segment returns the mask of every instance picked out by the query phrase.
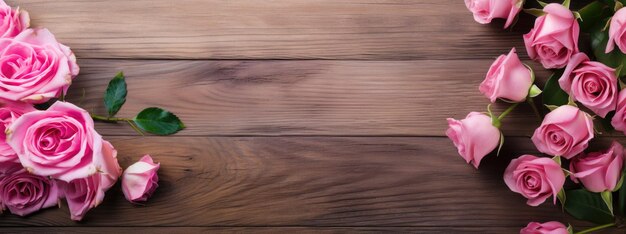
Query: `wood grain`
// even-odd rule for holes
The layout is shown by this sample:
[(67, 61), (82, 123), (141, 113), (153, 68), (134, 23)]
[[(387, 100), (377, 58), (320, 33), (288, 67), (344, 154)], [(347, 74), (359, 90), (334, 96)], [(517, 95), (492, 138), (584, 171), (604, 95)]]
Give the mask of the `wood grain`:
[(499, 20), (492, 25), (482, 25), (475, 23), (461, 0), (348, 0), (344, 1), (328, 0), (301, 0), (279, 1), (255, 0), (177, 0), (81, 0), (65, 1), (31, 0), (27, 1), (7, 0), (8, 4), (18, 5), (30, 12), (34, 25), (51, 29), (60, 41), (72, 47), (80, 58), (154, 58), (213, 59), (383, 59), (401, 60), (410, 59), (466, 59), (489, 58), (507, 51), (512, 47), (523, 48), (521, 34), (527, 32), (532, 19), (526, 16), (515, 32), (502, 30), (503, 22)]
[[(445, 117), (462, 118), (471, 111), (484, 112), (489, 102), (477, 89), (492, 60), (454, 60), (444, 61), (434, 60), (412, 61), (189, 61), (84, 59), (79, 61), (83, 71), (70, 89), (69, 99), (87, 109), (105, 114), (102, 101), (103, 93), (109, 80), (120, 70), (126, 73), (129, 90), (128, 101), (118, 116), (132, 117), (143, 108), (151, 106), (161, 106), (178, 114), (188, 127), (178, 135), (386, 135), (443, 136), (446, 126)], [(527, 106), (523, 105), (503, 122), (506, 135), (529, 135), (539, 123)], [(126, 125), (102, 124), (97, 127), (104, 135), (137, 135)], [(509, 105), (499, 102), (494, 109), (498, 112)], [(538, 69), (538, 79), (545, 79), (549, 74)]]
[[(523, 227), (530, 221), (558, 220), (576, 225), (588, 225), (567, 218), (556, 205), (546, 204), (539, 207), (528, 207), (521, 196), (508, 190), (502, 179), (502, 172), (510, 159), (524, 153), (536, 153), (528, 138), (507, 138), (504, 152), (500, 157), (490, 156), (485, 159), (479, 171), (464, 163), (448, 139), (441, 137), (241, 137), (109, 137), (120, 153), (120, 163), (124, 168), (144, 154), (149, 153), (162, 164), (159, 176), (161, 180), (159, 189), (145, 207), (135, 207), (125, 201), (117, 186), (108, 193), (103, 204), (89, 213), (80, 226), (221, 226), (265, 226), (348, 227), (362, 226), (475, 228), (488, 227)], [(49, 209), (25, 219), (4, 213), (0, 219), (0, 226), (75, 226), (66, 209)]]

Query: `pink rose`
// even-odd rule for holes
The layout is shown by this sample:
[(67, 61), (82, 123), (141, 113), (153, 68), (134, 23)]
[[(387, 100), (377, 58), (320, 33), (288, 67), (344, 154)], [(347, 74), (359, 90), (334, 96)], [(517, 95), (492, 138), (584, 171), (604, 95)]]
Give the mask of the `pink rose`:
[(540, 152), (555, 156), (562, 156), (569, 159), (585, 150), (588, 146), (588, 142), (594, 138), (594, 131), (592, 119), (589, 115), (575, 107), (567, 105), (564, 105), (547, 114), (540, 127), (536, 129), (532, 137), (532, 141)]
[(42, 103), (47, 101), (52, 98), (59, 97), (61, 92), (65, 93), (70, 85), (73, 78), (79, 73), (79, 68), (76, 62), (76, 58), (69, 48), (58, 43), (52, 33), (45, 29), (27, 29), (13, 39), (0, 39), (0, 93), (2, 93), (2, 98), (15, 101), (21, 101), (33, 103)]
[(12, 122), (25, 113), (37, 110), (32, 105), (24, 103), (18, 102), (12, 102), (8, 101), (6, 102), (0, 101), (0, 163), (5, 162), (19, 162), (17, 155), (14, 150), (10, 147), (6, 141), (6, 137), (5, 132)]
[(599, 62), (590, 61), (586, 54), (579, 53), (572, 56), (563, 74), (559, 80), (560, 87), (572, 96), (577, 101), (581, 103), (600, 116), (604, 118), (609, 112), (615, 110), (616, 106), (618, 90), (617, 83), (617, 77), (615, 73), (615, 69), (609, 67)]
[(494, 127), (491, 119), (489, 116), (476, 112), (470, 112), (464, 120), (457, 120), (450, 118), (447, 119), (449, 127), (446, 132), (446, 134), (453, 142), (461, 157), (463, 157), (467, 163), (472, 163), (476, 169), (484, 157), (495, 149), (499, 144), (501, 134), (498, 128)]
[(13, 9), (9, 6), (2, 0), (0, 0), (0, 38), (12, 38), (16, 36), (21, 32), (26, 29), (30, 26), (30, 21), (28, 12), (19, 9)]
[(623, 53), (626, 53), (626, 34), (625, 36), (626, 29), (625, 24), (626, 26), (626, 8), (622, 8), (616, 12), (612, 18), (610, 23), (609, 34), (608, 32), (609, 38), (605, 52), (608, 53), (614, 50), (615, 43)]
[(42, 176), (48, 176), (68, 182), (80, 178), (85, 178), (95, 173), (103, 165), (103, 141), (100, 135), (94, 130), (94, 123), (88, 112), (72, 104), (64, 102), (55, 102), (47, 111), (35, 111), (27, 113), (18, 118), (9, 128), (7, 132), (7, 142), (16, 152), (22, 165), (31, 173)]
[(505, 171), (504, 176), (504, 180), (511, 191), (518, 193), (528, 199), (527, 204), (531, 206), (538, 206), (551, 196), (553, 196), (553, 202), (556, 203), (557, 195), (562, 188), (565, 182), (565, 176), (560, 165), (550, 158), (541, 158), (530, 155), (524, 155), (516, 159), (513, 159)]
[(41, 209), (51, 207), (57, 205), (60, 195), (59, 189), (56, 182), (52, 179), (45, 177), (34, 175), (29, 173), (18, 163), (2, 163), (3, 173), (0, 178), (0, 204), (3, 210), (7, 208), (14, 214), (24, 216), (40, 210)]
[(489, 98), (492, 103), (496, 101), (499, 98), (514, 102), (521, 102), (525, 101), (533, 82), (533, 78), (531, 72), (520, 60), (516, 52), (515, 48), (513, 48), (508, 55), (500, 55), (491, 66), (487, 74), (485, 80), (480, 84), (479, 91)]
[(594, 152), (586, 154), (583, 154), (573, 159), (570, 164), (570, 171), (573, 173), (571, 177), (574, 182), (582, 182), (587, 190), (598, 193), (606, 191), (614, 191), (620, 179), (625, 157), (624, 156), (624, 150), (621, 144), (614, 141), (609, 149), (603, 152)]
[(569, 234), (568, 228), (566, 226), (559, 222), (553, 221), (549, 222), (543, 223), (533, 222), (529, 223), (526, 227), (520, 230), (520, 234)]
[(103, 158), (105, 162), (99, 172), (86, 178), (75, 179), (68, 183), (63, 182), (62, 187), (67, 201), (71, 216), (71, 220), (81, 221), (89, 210), (98, 206), (103, 201), (106, 191), (114, 185), (121, 174), (121, 169), (117, 161), (117, 152), (109, 142), (105, 141), (103, 143)]
[(506, 19), (506, 22), (504, 28), (508, 28), (514, 21), (516, 17), (521, 10), (521, 5), (523, 5), (523, 1), (521, 2), (522, 4), (518, 4), (519, 0), (465, 0), (466, 7), (473, 13), (475, 21), (482, 24), (487, 24), (491, 22), (495, 18), (499, 18)]
[(626, 89), (620, 91), (618, 97), (617, 108), (614, 116), (611, 121), (612, 126), (617, 130), (624, 132), (625, 135), (626, 133)]
[(130, 166), (124, 171), (122, 179), (122, 186), (123, 192), (127, 200), (133, 203), (144, 202), (151, 196), (158, 186), (158, 179), (157, 172), (160, 167), (160, 163), (154, 163), (150, 155), (145, 155), (137, 162)]
[(527, 52), (531, 59), (540, 61), (544, 67), (549, 69), (558, 68), (563, 68), (567, 63), (572, 55), (579, 52), (578, 45), (578, 39), (580, 31), (579, 24), (571, 11), (560, 4), (553, 3), (548, 5), (542, 10), (547, 14), (536, 19), (534, 28), (527, 34), (524, 35), (524, 41), (526, 46)]

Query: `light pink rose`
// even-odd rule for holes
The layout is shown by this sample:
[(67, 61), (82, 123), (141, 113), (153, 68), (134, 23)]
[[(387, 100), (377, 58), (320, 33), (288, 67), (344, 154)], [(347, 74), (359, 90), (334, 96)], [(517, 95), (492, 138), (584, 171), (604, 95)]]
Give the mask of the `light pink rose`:
[(80, 178), (85, 178), (95, 173), (104, 164), (102, 147), (103, 143), (102, 137), (94, 130), (94, 123), (88, 112), (70, 103), (57, 101), (47, 111), (35, 111), (27, 113), (18, 118), (8, 129), (7, 142), (16, 152), (22, 165), (30, 172), (37, 175), (48, 176), (68, 182)]
[(465, 0), (466, 7), (473, 13), (475, 21), (482, 24), (486, 24), (491, 23), (492, 19), (499, 18), (506, 19), (506, 22), (504, 28), (508, 28), (514, 21), (516, 17), (521, 10), (521, 6), (522, 4), (518, 5), (519, 0)]
[(626, 133), (626, 89), (623, 90), (619, 92), (617, 106), (615, 114), (611, 121), (612, 126), (617, 130), (624, 132), (625, 135)]
[(499, 144), (501, 134), (498, 128), (493, 126), (491, 118), (484, 114), (476, 112), (470, 112), (464, 120), (457, 120), (450, 118), (447, 119), (449, 127), (446, 132), (446, 134), (453, 142), (461, 157), (463, 157), (467, 163), (471, 162), (474, 167), (477, 168), (484, 157), (495, 149)]
[(533, 222), (529, 223), (526, 227), (520, 230), (520, 234), (569, 234), (568, 228), (563, 224), (559, 222), (553, 221), (544, 223)]
[(606, 50), (605, 52), (608, 53), (614, 50), (615, 43), (623, 53), (626, 53), (626, 8), (622, 8), (616, 12), (612, 18), (610, 23), (609, 34), (608, 32), (609, 37)]
[(46, 29), (27, 29), (13, 39), (0, 39), (0, 91), (2, 98), (14, 101), (21, 101), (33, 103), (42, 103), (60, 96), (61, 92), (65, 93), (72, 82), (72, 79), (79, 73), (79, 68), (76, 62), (76, 58), (69, 48), (58, 43), (53, 34)]
[(578, 41), (580, 30), (579, 24), (571, 11), (560, 4), (553, 3), (548, 5), (542, 10), (547, 14), (537, 18), (534, 27), (529, 33), (524, 35), (524, 40), (527, 52), (531, 59), (541, 62), (544, 67), (549, 69), (558, 68), (563, 68), (568, 62), (571, 56), (579, 52)]
[(18, 9), (20, 8), (14, 9), (9, 6), (2, 0), (0, 0), (0, 38), (12, 38), (16, 36), (21, 32), (26, 29), (30, 26), (30, 20), (28, 12)]
[(541, 158), (531, 155), (524, 155), (516, 159), (513, 159), (505, 171), (504, 176), (504, 180), (511, 191), (518, 193), (528, 199), (527, 204), (531, 206), (538, 206), (551, 196), (553, 196), (553, 202), (556, 204), (557, 195), (562, 188), (565, 182), (565, 176), (560, 165), (550, 158)]
[(127, 200), (133, 203), (145, 202), (154, 192), (158, 186), (158, 179), (157, 172), (160, 167), (160, 163), (154, 163), (150, 155), (145, 155), (137, 162), (128, 167), (124, 172), (122, 178), (122, 190)]
[(24, 216), (40, 210), (41, 209), (51, 207), (57, 205), (58, 201), (61, 196), (57, 183), (52, 179), (45, 177), (34, 175), (29, 173), (18, 163), (6, 163), (1, 163), (3, 168), (3, 172), (0, 178), (0, 205), (4, 211), (7, 207), (15, 215)]
[(98, 173), (92, 175), (86, 178), (75, 179), (68, 183), (63, 182), (61, 186), (65, 195), (71, 215), (71, 219), (78, 221), (82, 220), (88, 211), (98, 206), (103, 201), (106, 191), (114, 185), (122, 172), (117, 160), (117, 152), (109, 142), (105, 141), (103, 143), (103, 159), (105, 162)]
[(5, 162), (19, 162), (17, 155), (13, 149), (8, 144), (6, 141), (6, 137), (5, 133), (7, 129), (11, 124), (14, 121), (20, 116), (28, 112), (34, 111), (36, 110), (32, 105), (20, 102), (2, 101), (0, 99), (0, 163)]
[(588, 142), (594, 138), (594, 131), (592, 119), (589, 115), (575, 107), (567, 105), (563, 105), (546, 115), (540, 127), (536, 129), (532, 137), (532, 141), (540, 152), (555, 156), (562, 156), (569, 159), (585, 150), (588, 146)]
[(619, 180), (620, 180), (625, 157), (624, 156), (624, 150), (621, 144), (614, 141), (609, 149), (603, 152), (594, 152), (580, 155), (572, 160), (570, 164), (571, 177), (574, 182), (582, 182), (586, 189), (592, 192), (598, 192), (611, 191), (615, 190)]
[(581, 103), (598, 115), (604, 118), (609, 112), (615, 110), (617, 101), (618, 89), (617, 82), (617, 77), (615, 73), (615, 69), (609, 67), (599, 62), (590, 61), (586, 54), (579, 53), (572, 56), (563, 74), (559, 80), (560, 87), (574, 98), (573, 99)]
[(516, 52), (515, 48), (513, 48), (508, 55), (500, 55), (491, 66), (487, 74), (485, 79), (481, 84), (479, 88), (480, 92), (484, 94), (493, 103), (499, 98), (514, 102), (521, 102), (525, 101), (533, 82), (531, 71), (521, 62)]

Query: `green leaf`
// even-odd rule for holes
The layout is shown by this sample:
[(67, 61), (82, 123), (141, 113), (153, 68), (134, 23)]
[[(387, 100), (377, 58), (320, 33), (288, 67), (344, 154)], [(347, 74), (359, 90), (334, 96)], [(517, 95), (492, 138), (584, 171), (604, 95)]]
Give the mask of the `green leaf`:
[(104, 103), (108, 113), (109, 117), (114, 117), (124, 104), (126, 100), (127, 92), (127, 87), (124, 76), (123, 72), (120, 72), (110, 81), (106, 90), (104, 99)]
[(566, 201), (567, 196), (566, 198), (565, 190), (563, 189), (561, 189), (557, 195), (557, 196), (558, 199), (564, 208)]
[(622, 3), (619, 1), (615, 1), (614, 11), (616, 12), (620, 9), (624, 7), (623, 3)]
[(602, 21), (603, 18), (607, 17), (610, 13), (609, 7), (603, 3), (598, 1), (594, 1), (579, 10), (578, 12), (581, 18), (580, 27), (581, 31), (586, 32), (590, 32), (593, 27), (598, 23)]
[(609, 210), (611, 213), (611, 215), (614, 215), (613, 209), (612, 192), (610, 191), (603, 191), (605, 192), (601, 192), (600, 194), (606, 206)]
[(551, 159), (554, 161), (559, 165), (563, 165), (562, 164), (561, 156), (557, 156), (559, 155), (555, 156)]
[(573, 226), (570, 224), (569, 223), (567, 228), (568, 234), (574, 234)]
[(562, 5), (569, 9), (570, 8), (570, 4), (571, 0), (564, 0), (563, 4)]
[(534, 84), (531, 87), (530, 91), (529, 92), (529, 97), (532, 98), (539, 96), (542, 92), (542, 91), (539, 87)]
[(565, 210), (571, 215), (576, 218), (592, 222), (598, 224), (605, 224), (612, 223), (614, 219), (610, 211), (605, 204), (600, 194), (590, 192), (584, 189), (578, 189), (566, 191), (567, 201), (565, 204)]
[[(593, 27), (590, 34), (591, 38), (591, 43), (593, 52), (597, 60), (612, 68), (617, 68), (621, 66), (626, 68), (626, 57), (618, 48), (609, 53), (605, 53), (606, 48), (608, 41), (608, 30), (603, 31), (602, 29), (606, 22), (607, 21), (602, 21)], [(623, 76), (626, 75), (626, 69), (621, 69), (619, 76)]]
[(138, 114), (133, 120), (136, 125), (141, 129), (147, 132), (152, 133), (158, 135), (170, 135), (175, 133), (185, 128), (185, 127), (181, 120), (174, 114), (163, 109), (154, 107), (150, 107), (145, 109)]
[(504, 136), (502, 132), (500, 132), (500, 142), (498, 148), (496, 157), (497, 156), (499, 156), (502, 148), (504, 144)]
[(540, 17), (546, 14), (542, 9), (532, 8), (528, 9), (523, 9), (524, 12), (531, 15), (538, 17)]
[(559, 106), (567, 104), (569, 96), (566, 92), (562, 90), (557, 80), (563, 75), (563, 70), (558, 70), (553, 73), (545, 84), (543, 92), (542, 101), (544, 105)]

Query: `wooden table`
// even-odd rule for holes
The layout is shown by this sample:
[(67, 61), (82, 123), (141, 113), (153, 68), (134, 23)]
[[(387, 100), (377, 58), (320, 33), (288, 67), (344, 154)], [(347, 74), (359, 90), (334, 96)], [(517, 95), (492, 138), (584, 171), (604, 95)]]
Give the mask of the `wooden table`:
[[(178, 114), (189, 128), (172, 137), (139, 136), (124, 124), (98, 124), (96, 129), (118, 149), (122, 166), (128, 166), (146, 153), (162, 163), (160, 187), (145, 207), (138, 207), (126, 202), (118, 186), (107, 193), (104, 203), (89, 213), (83, 222), (72, 222), (66, 207), (46, 210), (24, 219), (5, 213), (1, 218), (2, 232), (57, 232), (79, 231), (99, 233), (137, 232), (180, 233), (207, 232), (265, 232), (269, 233), (321, 231), (328, 232), (378, 231), (444, 233), (515, 233), (529, 222), (556, 220), (586, 227), (590, 224), (572, 220), (550, 203), (534, 208), (526, 205), (522, 197), (509, 191), (501, 178), (505, 164), (520, 153), (537, 153), (527, 136), (539, 124), (527, 107), (520, 108), (503, 124), (507, 138), (504, 154), (499, 157), (489, 156), (478, 171), (464, 163), (444, 134), (447, 117), (463, 118), (469, 111), (486, 111), (487, 101), (477, 88), (493, 59), (515, 46), (527, 62), (521, 35), (530, 28), (531, 22), (521, 23), (513, 32), (502, 30), (502, 20), (490, 25), (476, 24), (461, 0), (95, 0), (51, 1), (47, 0), (6, 0), (9, 4), (29, 10), (34, 26), (48, 28), (78, 55), (81, 71), (70, 91), (70, 100), (91, 111), (104, 113), (102, 97), (108, 81), (119, 71), (125, 71), (129, 88), (128, 102), (119, 115), (131, 117), (146, 106), (161, 106)], [(548, 73), (538, 68), (538, 76), (546, 78)]]

